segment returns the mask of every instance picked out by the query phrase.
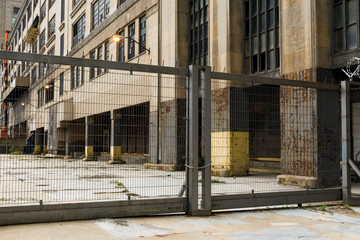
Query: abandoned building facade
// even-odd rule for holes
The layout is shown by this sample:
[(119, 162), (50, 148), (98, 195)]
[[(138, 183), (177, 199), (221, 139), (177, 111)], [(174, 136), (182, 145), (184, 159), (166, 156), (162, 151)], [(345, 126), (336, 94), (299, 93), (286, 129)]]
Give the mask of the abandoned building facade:
[[(192, 64), (210, 66), (213, 71), (254, 75), (316, 82), (339, 83), (344, 77), (341, 72), (347, 61), (360, 50), (359, 33), (359, 0), (294, 0), (290, 1), (272, 0), (104, 0), (25, 0), (20, 10), (9, 38), (9, 50), (72, 57), (178, 67), (186, 67)], [(130, 87), (126, 90), (114, 88), (109, 84), (95, 85), (110, 81), (113, 71), (104, 69), (88, 69), (73, 67), (66, 71), (41, 63), (19, 64), (9, 61), (9, 81), (14, 83), (11, 89), (3, 92), (3, 101), (8, 103), (8, 119), (6, 136), (10, 138), (35, 136), (35, 153), (49, 152), (66, 155), (83, 154), (89, 159), (94, 158), (107, 151), (112, 162), (119, 161), (123, 153), (149, 154), (149, 163), (183, 166), (185, 151), (185, 132), (180, 128), (184, 125), (185, 93), (180, 81), (170, 81), (166, 87), (174, 89), (158, 102), (157, 89), (159, 82), (134, 77), (139, 86), (149, 86), (147, 94), (140, 91), (137, 97), (106, 98), (106, 93), (113, 91), (138, 91)], [(226, 170), (228, 175), (244, 175), (252, 168), (256, 171), (255, 161), (274, 162), (261, 171), (304, 176), (314, 176), (322, 183), (330, 185), (339, 181), (340, 142), (340, 119), (334, 119), (340, 108), (336, 93), (313, 91), (301, 101), (302, 107), (313, 109), (313, 117), (318, 119), (303, 126), (295, 122), (291, 127), (316, 134), (309, 143), (305, 137), (299, 140), (285, 139), (283, 122), (291, 121), (291, 116), (286, 119), (281, 118), (280, 114), (288, 96), (293, 95), (295, 90), (263, 85), (243, 88), (234, 84), (215, 84), (212, 89), (213, 102), (212, 145), (214, 149), (212, 159), (214, 172)], [(320, 142), (329, 134), (324, 129), (328, 129), (336, 137), (331, 146), (333, 154), (330, 158), (326, 152), (328, 148)], [(244, 168), (232, 168), (228, 162), (235, 158), (247, 159)], [(310, 145), (315, 146), (299, 155), (292, 153)], [(307, 167), (295, 168), (293, 162), (306, 161)], [(244, 151), (232, 151), (235, 145), (246, 146)], [(124, 36), (121, 42), (113, 41), (113, 35)], [(168, 131), (157, 131), (160, 125), (169, 126)], [(95, 99), (101, 99), (101, 105), (88, 104)], [(263, 103), (274, 102), (266, 108), (257, 107)], [(17, 85), (28, 87), (23, 91), (16, 91)], [(254, 110), (241, 111), (241, 107)], [(330, 112), (324, 107), (333, 106)], [(221, 101), (215, 99), (219, 96), (223, 97)]]

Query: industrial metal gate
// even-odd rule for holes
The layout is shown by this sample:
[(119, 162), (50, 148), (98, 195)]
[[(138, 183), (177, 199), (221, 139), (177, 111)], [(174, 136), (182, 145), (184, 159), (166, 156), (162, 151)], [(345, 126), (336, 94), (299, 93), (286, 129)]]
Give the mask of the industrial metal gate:
[[(25, 75), (24, 80), (29, 82), (27, 86), (15, 86), (3, 95), (3, 102), (7, 104), (8, 119), (0, 157), (0, 224), (8, 224), (132, 216), (184, 212), (194, 215), (210, 215), (212, 210), (278, 205), (297, 204), (321, 201), (341, 200), (340, 175), (340, 89), (339, 85), (211, 72), (210, 67), (194, 66), (183, 68), (155, 66), (12, 52), (0, 51), (0, 59), (9, 59), (13, 68)], [(19, 73), (11, 72), (15, 84)]]
[(359, 108), (360, 100), (360, 93), (359, 89), (360, 85), (359, 82), (347, 81), (343, 81), (341, 84), (341, 93), (342, 115), (342, 172), (343, 202), (347, 204), (358, 205), (360, 204), (360, 178), (359, 147), (360, 141), (359, 135), (360, 131), (359, 126), (360, 106)]

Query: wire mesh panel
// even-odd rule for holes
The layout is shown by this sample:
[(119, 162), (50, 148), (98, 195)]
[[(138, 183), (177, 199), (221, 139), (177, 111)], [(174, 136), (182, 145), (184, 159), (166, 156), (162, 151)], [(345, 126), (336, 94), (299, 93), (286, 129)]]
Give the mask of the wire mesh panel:
[(87, 200), (116, 199), (132, 199), (176, 196), (185, 181), (184, 161), (186, 138), (186, 121), (185, 77), (147, 73), (143, 74), (98, 68), (75, 66), (70, 67), (46, 64), (12, 62), (12, 69), (19, 69), (26, 64), (27, 77), (20, 77), (11, 70), (9, 77), (10, 87), (2, 95), (8, 109), (2, 111), (2, 121), (0, 167), (0, 205), (42, 202), (67, 202)]
[(340, 182), (340, 148), (341, 144), (340, 129), (340, 115), (339, 92), (310, 88), (296, 87), (281, 85), (252, 84), (212, 79), (212, 86), (212, 193), (216, 194), (249, 193), (291, 191), (339, 186)]
[[(349, 169), (350, 175), (349, 173), (350, 182), (352, 197), (355, 198), (359, 199), (360, 197), (360, 177), (356, 171), (357, 169), (356, 168), (360, 169), (360, 103), (358, 98), (356, 97), (356, 99), (352, 102), (351, 107), (351, 122), (352, 148), (351, 159), (353, 162), (353, 166), (350, 166)], [(354, 96), (356, 96), (357, 96), (358, 92), (358, 88), (354, 88), (352, 92), (350, 94)]]

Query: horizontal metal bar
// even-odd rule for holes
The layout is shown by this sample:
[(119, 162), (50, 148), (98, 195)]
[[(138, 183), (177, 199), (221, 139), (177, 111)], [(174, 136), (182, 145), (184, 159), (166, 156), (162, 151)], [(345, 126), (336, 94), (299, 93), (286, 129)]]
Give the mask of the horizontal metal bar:
[(80, 66), (96, 68), (102, 68), (128, 71), (139, 72), (154, 73), (175, 75), (186, 76), (188, 75), (188, 68), (180, 68), (150, 65), (129, 63), (110, 61), (99, 60), (93, 59), (79, 58), (48, 55), (37, 54), (7, 51), (0, 50), (0, 59), (19, 61), (35, 62), (51, 64), (55, 64), (73, 66)]
[(360, 87), (360, 82), (353, 81), (349, 81), (348, 83), (350, 87)]
[(309, 190), (297, 191), (283, 192), (263, 193), (245, 194), (235, 195), (212, 196), (212, 210), (218, 210), (240, 208), (270, 206), (280, 205), (295, 204), (310, 203), (314, 202), (337, 201), (342, 199), (342, 192), (341, 188), (333, 188), (331, 189), (325, 189)]
[(263, 77), (256, 76), (250, 75), (234, 74), (228, 73), (212, 72), (211, 74), (211, 78), (213, 79), (226, 80), (244, 82), (255, 84), (277, 85), (278, 86), (280, 85), (297, 87), (312, 88), (326, 90), (333, 90), (337, 91), (340, 90), (340, 85), (336, 84), (321, 83), (295, 80), (291, 80), (275, 78)]
[(66, 203), (56, 203), (40, 205), (23, 205), (0, 207), (0, 225), (26, 224), (31, 223), (52, 222), (78, 220), (87, 220), (101, 218), (112, 218), (136, 216), (144, 216), (160, 214), (185, 212), (187, 209), (187, 202), (185, 197), (181, 198), (149, 199), (114, 201), (98, 201), (88, 202)]

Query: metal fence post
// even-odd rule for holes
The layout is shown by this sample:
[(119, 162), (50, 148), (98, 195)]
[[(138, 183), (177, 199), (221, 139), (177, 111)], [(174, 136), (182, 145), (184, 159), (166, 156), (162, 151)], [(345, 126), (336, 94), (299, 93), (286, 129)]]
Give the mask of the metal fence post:
[(198, 210), (198, 153), (199, 125), (198, 119), (199, 107), (199, 101), (198, 103), (199, 95), (199, 70), (198, 66), (192, 65), (189, 67), (188, 90), (188, 108), (187, 106), (189, 127), (188, 131), (189, 151), (189, 156), (187, 167), (187, 187), (188, 211), (187, 213), (191, 215), (195, 215)]
[(211, 213), (211, 102), (212, 98), (211, 91), (211, 67), (202, 67), (200, 76), (201, 78), (201, 83), (202, 111), (201, 140), (201, 145), (202, 149), (201, 153), (204, 165), (202, 171), (202, 198), (201, 207), (205, 214), (210, 215)]
[(347, 160), (351, 157), (350, 130), (351, 132), (350, 125), (350, 82), (346, 81), (341, 81), (341, 118), (342, 140), (342, 187), (343, 203), (348, 204), (351, 199), (351, 190), (349, 161)]

